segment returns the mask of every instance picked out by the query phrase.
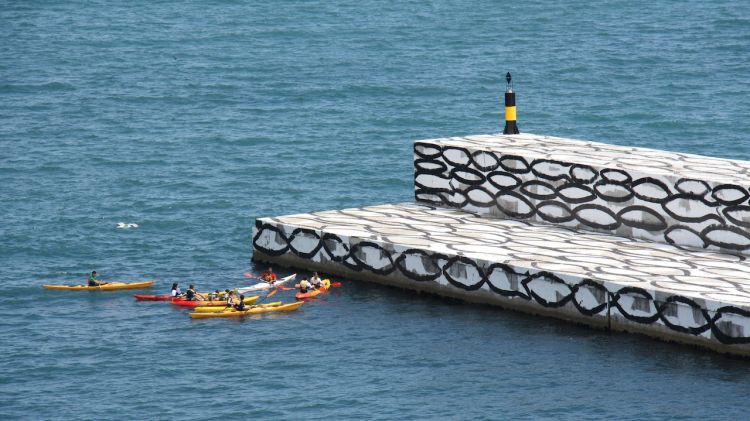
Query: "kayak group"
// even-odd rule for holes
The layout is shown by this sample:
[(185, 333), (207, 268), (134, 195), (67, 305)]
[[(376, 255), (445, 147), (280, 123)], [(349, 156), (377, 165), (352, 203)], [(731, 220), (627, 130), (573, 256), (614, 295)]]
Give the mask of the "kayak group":
[[(317, 272), (313, 272), (309, 279), (303, 275), (301, 282), (293, 286), (299, 290), (295, 295), (296, 302), (286, 304), (279, 302), (256, 304), (261, 297), (257, 295), (245, 297), (245, 293), (255, 291), (270, 290), (265, 297), (271, 297), (280, 290), (287, 291), (295, 289), (281, 285), (296, 278), (296, 274), (279, 279), (271, 267), (256, 277), (248, 273), (244, 275), (262, 281), (248, 287), (218, 290), (211, 292), (198, 292), (194, 284), (190, 284), (188, 288), (183, 293), (178, 282), (173, 282), (169, 295), (134, 295), (137, 301), (169, 301), (173, 304), (194, 309), (195, 313), (190, 314), (192, 318), (220, 317), (232, 317), (270, 312), (297, 310), (303, 303), (305, 299), (311, 298), (329, 290), (332, 284), (328, 279), (321, 279)], [(155, 281), (149, 281), (133, 283), (113, 282), (105, 282), (97, 279), (97, 272), (93, 270), (85, 285), (42, 285), (47, 289), (90, 290), (89, 291), (145, 288), (153, 285)], [(342, 286), (338, 281), (332, 286)]]

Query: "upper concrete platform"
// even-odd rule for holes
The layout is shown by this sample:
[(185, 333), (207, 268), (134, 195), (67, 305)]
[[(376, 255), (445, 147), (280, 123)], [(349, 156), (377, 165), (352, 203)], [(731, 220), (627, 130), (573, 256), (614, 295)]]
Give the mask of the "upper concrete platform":
[[(737, 184), (750, 187), (750, 162), (666, 151), (654, 149), (613, 145), (589, 141), (523, 133), (516, 135), (490, 134), (422, 140), (417, 142), (438, 143), (445, 146), (499, 152), (505, 155), (517, 155), (531, 160), (538, 159), (549, 160), (594, 167), (619, 169), (630, 172), (659, 175), (718, 183)], [(686, 185), (684, 191), (702, 193), (703, 189)]]
[(694, 248), (750, 255), (750, 163), (746, 162), (639, 148), (633, 148), (559, 138), (523, 134), (519, 135), (484, 135), (416, 141), (414, 145), (415, 195), (417, 201), (460, 209), (488, 216), (541, 222)]

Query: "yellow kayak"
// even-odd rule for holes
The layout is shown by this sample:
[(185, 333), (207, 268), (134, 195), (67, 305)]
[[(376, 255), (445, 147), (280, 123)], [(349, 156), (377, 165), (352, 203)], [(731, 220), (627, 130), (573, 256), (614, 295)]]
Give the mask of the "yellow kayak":
[[(186, 307), (209, 307), (207, 306), (225, 308), (227, 304), (227, 300), (215, 300), (211, 301), (205, 300), (193, 300), (177, 299), (173, 299), (170, 304)], [(249, 297), (245, 297), (243, 301), (246, 304), (252, 304), (259, 300), (261, 296), (251, 296)]]
[(54, 285), (46, 284), (42, 287), (46, 289), (59, 290), (93, 291), (107, 291), (116, 290), (135, 289), (151, 287), (156, 281), (144, 281), (142, 282), (125, 283), (123, 282), (112, 282), (99, 286), (77, 285)]
[[(194, 311), (198, 313), (218, 313), (226, 311), (237, 311), (233, 308), (214, 306), (201, 306), (194, 308)], [(253, 308), (260, 307), (272, 307), (279, 306), (283, 303), (280, 301), (275, 302), (271, 302), (263, 304), (254, 305)]]
[(239, 317), (270, 312), (284, 312), (296, 310), (304, 304), (304, 301), (296, 301), (298, 302), (269, 307), (251, 307), (250, 309), (243, 311), (226, 311), (214, 313), (191, 313), (189, 317), (196, 319), (220, 317)]

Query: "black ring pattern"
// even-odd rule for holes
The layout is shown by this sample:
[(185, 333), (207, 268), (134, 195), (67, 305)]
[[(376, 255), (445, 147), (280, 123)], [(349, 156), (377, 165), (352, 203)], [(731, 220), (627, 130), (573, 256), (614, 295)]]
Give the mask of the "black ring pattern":
[[(257, 220), (253, 237), (253, 248), (269, 256), (293, 255), (303, 259), (315, 259), (341, 264), (351, 270), (383, 276), (398, 274), (416, 282), (438, 282), (442, 278), (450, 285), (465, 291), (475, 291), (485, 286), (490, 291), (501, 296), (531, 301), (546, 308), (557, 308), (572, 303), (579, 313), (585, 316), (603, 316), (616, 313), (630, 321), (641, 324), (660, 324), (680, 334), (705, 336), (708, 331), (722, 344), (750, 344), (750, 332), (739, 331), (729, 319), (738, 318), (750, 319), (750, 310), (733, 305), (722, 305), (710, 313), (701, 302), (709, 299), (693, 298), (656, 289), (656, 297), (646, 288), (635, 286), (623, 286), (613, 293), (596, 280), (598, 274), (625, 276), (638, 272), (637, 259), (649, 259), (649, 252), (642, 255), (623, 253), (623, 274), (610, 267), (586, 265), (586, 276), (579, 276), (572, 281), (543, 268), (533, 271), (504, 264), (472, 259), (462, 255), (461, 244), (476, 245), (478, 239), (462, 237), (451, 231), (450, 224), (441, 224), (453, 238), (441, 242), (440, 233), (424, 232), (422, 217), (425, 210), (435, 210), (427, 206), (405, 205), (394, 209), (377, 207), (337, 211), (307, 215), (320, 229), (289, 226), (280, 218)], [(450, 255), (396, 245), (370, 227), (400, 218), (399, 224), (411, 232), (420, 232), (433, 241), (439, 241), (454, 253)], [(659, 277), (678, 283), (688, 272), (687, 268), (720, 271), (725, 269), (720, 261), (701, 260), (692, 256), (677, 258), (679, 250), (674, 250), (675, 259), (669, 273)], [(324, 230), (327, 224), (336, 224), (336, 216), (349, 218), (356, 217), (363, 223), (355, 229), (370, 233), (366, 238), (342, 237)], [(688, 326), (680, 324), (673, 318), (676, 304), (692, 308), (696, 325)], [(579, 240), (567, 240), (570, 246), (582, 249), (581, 257), (586, 258), (585, 248), (590, 242), (586, 237)], [(442, 213), (438, 216), (460, 224), (471, 222), (471, 218)], [(727, 293), (733, 289), (749, 293), (746, 286), (727, 279)], [(296, 244), (299, 237), (317, 242), (300, 250)], [(544, 282), (555, 291), (554, 297), (550, 297), (550, 292), (535, 286), (539, 282)], [(419, 262), (420, 271), (409, 270), (408, 259)], [(514, 256), (519, 260), (524, 260), (524, 250), (516, 250)], [(528, 243), (529, 247), (544, 247), (526, 240), (517, 240), (521, 244)], [(668, 255), (670, 250), (660, 247), (658, 252)], [(508, 241), (498, 237), (493, 243), (501, 244)], [(577, 262), (563, 259), (562, 263), (572, 265)], [(652, 282), (644, 287), (654, 287), (658, 282)], [(612, 237), (611, 243), (617, 244), (617, 237)], [(557, 246), (550, 244), (548, 249), (555, 250)], [(551, 242), (547, 239), (540, 239), (540, 243)]]
[[(507, 136), (495, 142), (496, 150), (487, 150), (488, 141), (474, 138), (459, 138), (415, 142), (415, 197), (418, 202), (461, 209), (482, 214), (498, 215), (515, 219), (544, 222), (650, 240), (658, 237), (662, 243), (750, 255), (750, 191), (743, 185), (675, 176), (658, 176), (632, 172), (633, 165), (644, 165), (639, 170), (659, 169), (660, 173), (676, 167), (672, 161), (679, 161), (682, 173), (702, 176), (710, 167), (719, 179), (726, 179), (735, 171), (738, 178), (750, 178), (749, 168), (733, 161), (658, 151), (637, 151), (627, 148), (528, 135), (524, 138)], [(586, 153), (606, 166), (596, 167), (555, 159), (553, 152)], [(544, 158), (526, 158), (519, 147)], [(508, 144), (512, 152), (499, 151)]]

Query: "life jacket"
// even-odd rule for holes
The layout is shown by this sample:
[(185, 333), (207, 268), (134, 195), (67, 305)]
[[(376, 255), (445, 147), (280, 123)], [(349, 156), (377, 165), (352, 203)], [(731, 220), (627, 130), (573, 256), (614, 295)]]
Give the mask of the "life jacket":
[(299, 285), (300, 289), (303, 290), (303, 291), (308, 289), (312, 285), (306, 280), (302, 280)]
[(270, 272), (265, 272), (261, 275), (261, 279), (266, 281), (268, 282), (272, 282), (276, 280), (276, 276), (274, 273)]
[(188, 289), (186, 292), (186, 299), (190, 301), (196, 300), (195, 299), (196, 295), (196, 292), (192, 289)]

